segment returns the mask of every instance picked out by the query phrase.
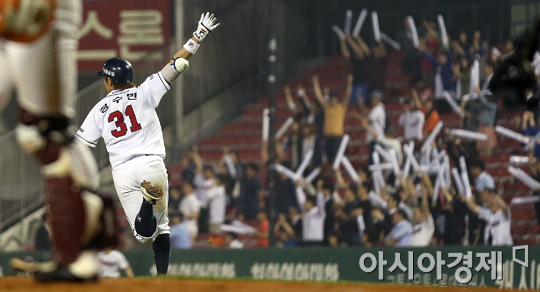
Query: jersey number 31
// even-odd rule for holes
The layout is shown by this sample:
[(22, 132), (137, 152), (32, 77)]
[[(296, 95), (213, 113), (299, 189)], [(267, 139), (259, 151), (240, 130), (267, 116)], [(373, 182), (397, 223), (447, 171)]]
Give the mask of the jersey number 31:
[[(108, 122), (115, 122), (117, 129), (110, 131), (112, 135), (117, 138), (126, 135), (127, 131), (127, 127), (124, 121), (124, 115), (120, 111), (116, 111), (111, 113), (108, 118)], [(141, 125), (137, 121), (135, 114), (131, 105), (126, 108), (125, 114), (129, 117), (131, 125), (130, 129), (132, 133), (142, 129)]]

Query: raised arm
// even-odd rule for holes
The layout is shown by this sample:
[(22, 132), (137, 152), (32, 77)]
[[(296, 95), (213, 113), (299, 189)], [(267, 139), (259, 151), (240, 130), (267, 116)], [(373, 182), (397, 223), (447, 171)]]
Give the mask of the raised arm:
[(281, 225), (287, 234), (292, 237), (295, 235), (294, 229), (291, 227), (289, 223), (285, 222), (283, 222), (282, 225)]
[(351, 54), (347, 46), (346, 40), (344, 39), (340, 41), (340, 45), (342, 56), (343, 56), (348, 59), (351, 57)]
[(466, 200), (467, 207), (473, 212), (477, 214), (479, 213), (480, 209), (480, 208), (476, 203), (474, 200), (474, 197), (469, 198), (471, 199)]
[(451, 203), (453, 201), (453, 197), (448, 188), (445, 188), (441, 187), (441, 190), (444, 196), (447, 201), (447, 203)]
[(494, 203), (500, 206), (505, 215), (508, 215), (508, 206), (504, 200), (500, 197), (498, 195), (494, 195), (493, 200), (495, 201)]
[[(414, 184), (411, 176), (409, 176), (406, 180), (405, 178), (404, 185), (409, 191), (411, 195), (416, 196), (418, 196), (417, 191)], [(401, 175), (401, 174), (399, 175), (400, 179), (403, 179)]]
[(347, 42), (351, 47), (354, 53), (358, 58), (363, 59), (365, 56), (365, 54), (363, 50), (354, 40), (350, 35), (347, 35), (346, 40)]
[(277, 160), (280, 161), (285, 157), (285, 154), (281, 145), (280, 141), (277, 138), (275, 141), (275, 146), (274, 144), (276, 155)]
[(456, 64), (452, 64), (453, 78), (453, 80), (457, 80), (461, 78), (460, 64), (458, 63)]
[(418, 95), (416, 89), (412, 88), (411, 91), (412, 96), (415, 103), (418, 109), (420, 109), (422, 106), (422, 104)]
[(173, 56), (171, 60), (161, 71), (162, 75), (169, 84), (172, 84), (180, 74), (184, 72), (189, 68), (189, 64), (188, 60), (194, 55), (207, 35), (221, 24), (217, 22), (217, 18), (208, 12), (206, 14), (202, 14), (198, 24), (197, 30), (193, 34), (193, 35), (186, 43), (181, 50), (180, 50)]
[(422, 194), (421, 205), (421, 209), (424, 214), (429, 214), (430, 212), (429, 204), (428, 199), (428, 194)]
[(461, 106), (460, 104), (461, 112), (464, 113), (466, 112), (465, 109), (466, 106), (469, 101), (469, 99), (462, 101)]
[(522, 130), (524, 130), (530, 127), (535, 126), (534, 115), (533, 113), (529, 111), (525, 111), (523, 114), (522, 123)]
[(529, 156), (528, 154), (529, 159), (528, 163), (531, 174), (535, 177), (538, 175), (538, 169), (536, 166), (534, 154), (535, 147), (531, 147), (531, 148), (529, 151)]
[(434, 36), (436, 36), (438, 37), (437, 31), (432, 27), (428, 21), (424, 20), (423, 22), (423, 26), (426, 28), (427, 32), (426, 34), (430, 34)]
[(434, 191), (433, 186), (430, 180), (428, 175), (426, 173), (422, 172), (421, 171), (422, 177), (422, 182), (427, 189), (428, 189), (428, 194), (426, 195), (432, 196)]
[(335, 175), (338, 187), (344, 189), (348, 187), (349, 186), (346, 182), (343, 177), (340, 169), (338, 169), (335, 171)]
[(525, 111), (522, 116), (521, 125), (521, 130), (526, 130), (528, 127), (528, 118), (527, 111)]
[(319, 78), (316, 74), (312, 78), (312, 82), (314, 90), (316, 97), (321, 104), (322, 106), (326, 105), (326, 102), (323, 95), (320, 87)]
[(288, 107), (291, 111), (296, 112), (296, 105), (293, 98), (291, 93), (290, 88), (287, 84), (284, 88), (284, 90), (287, 102)]
[(364, 98), (366, 97), (362, 97), (357, 99), (357, 103), (358, 107), (361, 111), (363, 115), (367, 115), (369, 114), (369, 110), (364, 103)]
[(309, 111), (311, 110), (311, 103), (307, 94), (302, 84), (300, 84), (298, 85), (297, 94), (301, 99), (306, 109)]
[(387, 53), (386, 47), (385, 46), (383, 42), (381, 41), (379, 41), (378, 44), (380, 50), (379, 55), (379, 57), (385, 57)]
[(195, 170), (195, 174), (202, 174), (203, 170), (203, 162), (198, 150), (198, 146), (194, 146), (192, 152), (192, 157), (194, 162), (196, 166)]
[(349, 103), (350, 97), (352, 93), (353, 79), (353, 75), (349, 74), (347, 78), (348, 81), (346, 90), (345, 95), (343, 99), (342, 104), (346, 107), (347, 107)]
[(264, 163), (266, 163), (269, 159), (268, 145), (268, 141), (262, 141), (261, 146), (261, 161)]
[(369, 47), (364, 41), (361, 37), (355, 38), (358, 45), (361, 49), (365, 55), (370, 55), (371, 53), (371, 51)]
[(218, 174), (219, 174), (221, 169), (229, 168), (227, 168), (226, 156), (229, 155), (230, 150), (229, 147), (224, 147), (223, 149), (223, 153), (218, 163), (218, 168), (217, 166)]

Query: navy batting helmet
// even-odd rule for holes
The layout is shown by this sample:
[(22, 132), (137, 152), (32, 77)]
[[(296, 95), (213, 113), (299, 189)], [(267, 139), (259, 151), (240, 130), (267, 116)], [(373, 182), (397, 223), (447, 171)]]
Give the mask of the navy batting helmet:
[(133, 74), (132, 65), (126, 60), (118, 58), (111, 58), (105, 62), (104, 66), (102, 71), (98, 72), (98, 75), (111, 78), (113, 80), (119, 83), (131, 83), (133, 79)]

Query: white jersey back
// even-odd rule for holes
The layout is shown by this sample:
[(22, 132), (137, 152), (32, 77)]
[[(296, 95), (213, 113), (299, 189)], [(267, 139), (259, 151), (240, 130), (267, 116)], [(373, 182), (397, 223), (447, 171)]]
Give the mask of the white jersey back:
[(122, 90), (113, 90), (92, 109), (76, 134), (77, 137), (91, 147), (95, 147), (100, 137), (103, 137), (107, 149), (109, 153), (110, 163), (113, 168), (118, 165), (140, 155), (158, 155), (165, 159), (165, 148), (161, 126), (155, 109), (163, 96), (171, 88), (159, 72), (150, 76), (138, 87)]

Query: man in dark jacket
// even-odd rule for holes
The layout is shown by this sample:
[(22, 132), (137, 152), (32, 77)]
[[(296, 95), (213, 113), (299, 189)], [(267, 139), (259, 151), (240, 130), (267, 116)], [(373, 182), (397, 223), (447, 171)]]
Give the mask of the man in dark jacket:
[(276, 180), (276, 186), (275, 184), (276, 192), (276, 209), (278, 214), (288, 214), (291, 206), (297, 208), (295, 209), (300, 209), (296, 198), (296, 188), (294, 182), (288, 177), (282, 173), (278, 173)]
[(328, 239), (330, 235), (334, 232), (335, 217), (334, 206), (333, 191), (334, 193), (334, 184), (331, 182), (324, 182), (322, 189), (325, 201), (325, 208), (326, 216), (324, 222), (324, 244), (328, 246)]
[(238, 214), (243, 216), (245, 220), (255, 220), (259, 211), (259, 192), (261, 189), (261, 185), (258, 176), (258, 165), (251, 163), (246, 166), (245, 175), (241, 182), (240, 190), (240, 194), (238, 202)]
[(37, 231), (36, 235), (35, 244), (35, 250), (46, 251), (51, 251), (52, 249), (52, 243), (50, 237), (48, 221), (48, 217), (47, 213), (44, 213), (42, 219), (43, 224), (41, 225)]
[(419, 53), (417, 49), (414, 45), (413, 39), (413, 35), (408, 23), (407, 18), (404, 18), (404, 29), (399, 33), (398, 38), (398, 42), (400, 43), (403, 52), (402, 57), (402, 73), (405, 75), (412, 75), (413, 77), (410, 81), (410, 85), (413, 85), (417, 83), (421, 80), (421, 59)]

